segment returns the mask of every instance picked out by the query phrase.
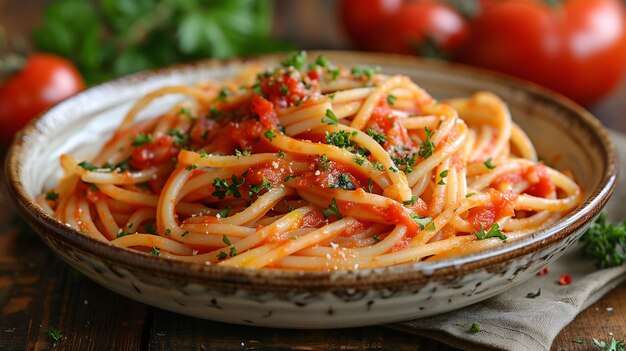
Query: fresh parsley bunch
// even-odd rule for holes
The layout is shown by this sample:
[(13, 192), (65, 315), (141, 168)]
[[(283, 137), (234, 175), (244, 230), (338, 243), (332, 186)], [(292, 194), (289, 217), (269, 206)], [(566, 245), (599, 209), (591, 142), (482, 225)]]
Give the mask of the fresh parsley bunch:
[(595, 258), (597, 268), (603, 268), (617, 266), (621, 265), (626, 259), (626, 221), (616, 224), (608, 223), (605, 214), (601, 213), (596, 221), (594, 222), (580, 239), (583, 245), (582, 250), (585, 255)]
[(223, 58), (265, 52), (292, 49), (288, 45), (274, 40), (270, 37), (272, 22), (272, 1), (268, 0), (97, 0), (90, 1), (77, 0), (57, 0), (46, 8), (41, 26), (32, 34), (37, 50), (55, 53), (70, 59), (78, 66), (88, 83), (95, 83), (112, 77), (171, 64), (211, 57)]

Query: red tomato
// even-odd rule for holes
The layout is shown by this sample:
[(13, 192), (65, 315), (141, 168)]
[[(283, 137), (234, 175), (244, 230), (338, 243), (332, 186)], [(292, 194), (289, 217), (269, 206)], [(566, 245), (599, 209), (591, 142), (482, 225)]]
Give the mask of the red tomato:
[(340, 3), (340, 18), (344, 28), (350, 38), (360, 48), (375, 50), (378, 43), (385, 39), (379, 31), (384, 25), (386, 20), (397, 13), (405, 0), (342, 0)]
[(462, 62), (500, 71), (533, 81), (559, 92), (582, 104), (588, 104), (605, 95), (617, 86), (623, 76), (626, 63), (626, 22), (623, 5), (617, 0), (574, 0), (564, 1), (559, 5), (550, 6), (540, 0), (506, 0), (498, 2), (491, 2), (474, 21), (471, 34), (459, 56)]
[(429, 56), (442, 54), (449, 55), (468, 37), (469, 29), (467, 23), (457, 10), (445, 3), (435, 1), (369, 0), (365, 1), (353, 0), (342, 0), (340, 10), (342, 22), (349, 36), (358, 47), (371, 50), (408, 54), (421, 54)]
[(84, 82), (79, 72), (73, 64), (63, 58), (49, 54), (38, 53), (30, 56), (21, 70), (8, 78), (0, 87), (0, 143), (5, 145), (11, 142), (15, 133), (40, 113), (66, 98), (84, 89)]
[(385, 35), (378, 48), (382, 51), (406, 54), (419, 54), (423, 56), (451, 56), (458, 47), (465, 41), (469, 34), (469, 28), (465, 20), (458, 11), (444, 3), (425, 1), (419, 1), (405, 4), (397, 15), (386, 20), (385, 27), (381, 30)]

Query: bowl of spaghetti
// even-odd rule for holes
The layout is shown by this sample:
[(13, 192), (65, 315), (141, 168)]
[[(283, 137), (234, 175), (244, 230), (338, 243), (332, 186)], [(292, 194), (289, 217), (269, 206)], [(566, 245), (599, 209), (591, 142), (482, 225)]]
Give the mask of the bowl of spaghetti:
[(12, 196), (27, 221), (59, 256), (97, 283), (128, 297), (178, 313), (225, 322), (272, 327), (329, 328), (378, 324), (438, 314), (483, 300), (525, 281), (573, 245), (608, 200), (616, 181), (615, 152), (604, 128), (588, 112), (568, 100), (528, 83), (465, 67), (401, 56), (342, 52), (300, 53), (225, 61), (209, 61), (141, 73), (99, 85), (57, 105), (27, 127), (11, 146), (5, 166)]

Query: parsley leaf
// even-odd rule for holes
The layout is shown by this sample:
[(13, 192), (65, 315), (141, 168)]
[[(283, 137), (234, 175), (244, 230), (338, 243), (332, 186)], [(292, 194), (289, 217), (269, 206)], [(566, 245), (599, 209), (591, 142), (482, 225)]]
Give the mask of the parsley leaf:
[(232, 245), (232, 244), (229, 239), (226, 235), (223, 235), (223, 240), (221, 241), (223, 241), (225, 245), (229, 246)]
[(376, 66), (377, 67), (358, 66), (351, 69), (351, 73), (353, 77), (358, 79), (359, 78), (366, 77), (368, 81), (372, 79), (373, 75), (379, 72), (380, 72), (380, 67)]
[(607, 344), (607, 342), (593, 338), (592, 340), (592, 344), (599, 349), (605, 351), (624, 351), (624, 340), (617, 340), (613, 338), (615, 337), (611, 337)]
[(232, 195), (236, 198), (241, 198), (241, 195), (239, 191), (239, 187), (244, 183), (247, 172), (242, 174), (240, 179), (238, 180), (236, 175), (231, 175), (231, 185), (228, 184), (227, 180), (218, 178), (214, 179), (213, 184), (215, 191), (211, 194), (217, 197), (221, 200), (225, 198), (225, 196)]
[(152, 136), (149, 134), (137, 133), (132, 140), (132, 144), (130, 145), (137, 147), (137, 146), (141, 146), (145, 144), (151, 144), (152, 142)]
[(328, 133), (327, 131), (325, 136), (327, 143), (336, 146), (340, 148), (349, 148), (352, 144), (350, 138), (353, 134), (344, 130), (339, 130), (338, 132)]
[(253, 198), (254, 197), (258, 195), (259, 195), (259, 193), (265, 189), (269, 190), (271, 188), (271, 184), (264, 175), (263, 180), (261, 184), (254, 184), (249, 186), (249, 196)]
[(385, 134), (383, 133), (378, 133), (374, 130), (370, 128), (367, 129), (367, 134), (375, 140), (378, 144), (382, 145), (386, 143), (387, 139)]
[(190, 171), (193, 170), (197, 169), (197, 165), (195, 164), (190, 164), (192, 165), (188, 165), (185, 169)]
[(322, 170), (327, 170), (331, 167), (328, 164), (328, 159), (326, 155), (324, 154), (323, 153), (316, 161), (317, 164), (318, 162)]
[(239, 149), (235, 149), (235, 156), (239, 157), (238, 158), (242, 156), (248, 156), (252, 153), (251, 152), (250, 150), (240, 151)]
[(160, 248), (156, 247), (153, 247), (151, 251), (150, 252), (151, 255), (155, 256), (159, 256), (160, 254)]
[(626, 259), (626, 221), (614, 224), (608, 222), (605, 214), (601, 212), (597, 219), (587, 230), (583, 235), (580, 240), (583, 244), (582, 251), (586, 256), (594, 258), (597, 268), (607, 268), (622, 265)]
[(190, 119), (191, 121), (195, 121), (196, 119), (196, 118), (191, 112), (188, 108), (182, 108), (179, 110), (179, 114), (182, 115), (184, 115)]
[(189, 140), (189, 135), (185, 134), (178, 130), (172, 129), (167, 131), (167, 135), (171, 136), (173, 137), (173, 141), (176, 146), (180, 146), (185, 143)]
[(412, 214), (410, 215), (414, 222), (417, 223), (421, 230), (425, 229), (425, 228), (428, 224), (432, 222), (432, 218), (428, 217), (421, 217), (421, 216), (414, 213), (410, 213)]
[(59, 194), (53, 191), (48, 191), (47, 193), (46, 191), (45, 199), (47, 200), (51, 200), (53, 201), (58, 199), (59, 198)]
[(410, 200), (404, 201), (403, 204), (406, 205), (413, 205), (415, 202), (419, 197), (417, 195), (413, 195)]
[(264, 133), (264, 135), (265, 137), (270, 140), (270, 143), (276, 136), (276, 135), (274, 131), (270, 129)]
[(219, 211), (218, 210), (218, 214), (219, 218), (224, 218), (228, 216), (229, 215), (230, 207), (229, 208), (223, 209)]
[(338, 177), (337, 185), (333, 186), (333, 188), (339, 188), (345, 190), (354, 190), (357, 188), (356, 187), (352, 182), (350, 178), (350, 175), (346, 173), (341, 173)]
[(482, 240), (496, 237), (503, 241), (506, 241), (507, 237), (507, 236), (502, 233), (501, 231), (498, 223), (493, 223), (489, 230), (485, 232), (483, 227), (478, 231), (479, 230), (474, 230), (474, 234), (478, 240)]
[(491, 170), (497, 167), (492, 163), (492, 158), (490, 158), (488, 159), (483, 163), (485, 166), (487, 168)]
[(326, 110), (326, 114), (323, 118), (322, 116), (321, 122), (330, 125), (338, 125), (338, 119), (332, 110), (328, 109)]
[(475, 334), (482, 331), (479, 324), (474, 322), (471, 326), (469, 330), (467, 331), (470, 333)]
[(60, 339), (64, 336), (59, 330), (54, 327), (50, 327), (45, 331), (48, 336), (55, 341), (61, 340)]
[(526, 298), (530, 298), (533, 299), (541, 295), (541, 289), (539, 289), (535, 292), (529, 292), (526, 296)]
[(111, 170), (107, 168), (105, 169), (98, 167), (86, 161), (82, 161), (77, 165), (89, 171), (93, 171), (104, 170), (109, 171)]
[(302, 70), (306, 61), (307, 57), (307, 52), (305, 51), (300, 51), (292, 54), (280, 63), (285, 67), (293, 67), (297, 70)]
[(387, 99), (386, 99), (389, 105), (394, 105), (397, 99), (398, 98), (394, 95), (390, 94), (388, 96), (387, 94)]
[(344, 217), (343, 216), (339, 209), (335, 198), (333, 197), (329, 206), (327, 209), (322, 209), (322, 214), (327, 220), (329, 216), (334, 216), (338, 218), (338, 219), (342, 219)]
[(373, 189), (373, 180), (372, 178), (368, 178), (368, 185), (367, 189), (369, 193), (372, 193)]
[(426, 139), (420, 144), (419, 149), (418, 155), (422, 158), (425, 159), (429, 157), (433, 154), (435, 146), (433, 142), (431, 140), (431, 132), (426, 126), (424, 129), (426, 135)]
[(228, 254), (227, 254), (222, 251), (221, 250), (217, 256), (218, 260), (223, 260), (227, 258), (228, 256)]
[(448, 170), (445, 170), (441, 172), (439, 176), (440, 176), (441, 179), (440, 180), (437, 184), (440, 185), (444, 185), (446, 184), (444, 179), (447, 178), (448, 174)]
[(227, 88), (222, 88), (219, 92), (218, 96), (217, 97), (218, 101), (225, 103), (228, 96), (232, 95), (232, 92)]

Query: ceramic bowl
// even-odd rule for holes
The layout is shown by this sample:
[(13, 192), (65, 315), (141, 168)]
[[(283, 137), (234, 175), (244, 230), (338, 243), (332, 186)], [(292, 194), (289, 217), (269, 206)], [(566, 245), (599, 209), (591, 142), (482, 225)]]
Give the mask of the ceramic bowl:
[[(133, 102), (146, 93), (164, 85), (195, 83), (200, 80), (229, 78), (244, 65), (252, 61), (274, 64), (283, 56), (267, 56), (254, 59), (203, 62), (136, 74), (93, 87), (51, 109), (22, 131), (12, 146), (6, 160), (6, 170), (12, 196), (24, 217), (49, 247), (63, 259), (95, 282), (128, 297), (157, 307), (191, 316), (232, 323), (272, 327), (303, 328), (332, 328), (371, 325), (405, 320), (438, 314), (481, 301), (527, 280), (573, 245), (605, 204), (612, 192), (616, 181), (615, 151), (604, 128), (585, 110), (564, 98), (533, 85), (498, 75), (460, 66), (399, 56), (343, 52), (325, 52), (326, 56), (334, 62), (350, 65), (379, 65), (385, 73), (408, 75), (437, 98), (468, 96), (479, 89), (495, 92), (508, 104), (515, 121), (525, 129), (545, 160), (555, 160), (555, 168), (572, 170), (584, 191), (584, 202), (557, 223), (522, 240), (505, 244), (495, 249), (439, 261), (409, 264), (385, 268), (352, 271), (310, 272), (238, 269), (178, 262), (112, 246), (85, 236), (47, 215), (33, 202), (34, 197), (57, 182), (60, 176), (58, 156), (64, 152), (86, 157), (102, 144)], [(155, 103), (144, 113), (144, 117), (167, 109), (177, 97), (169, 97)]]

